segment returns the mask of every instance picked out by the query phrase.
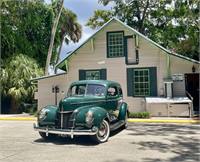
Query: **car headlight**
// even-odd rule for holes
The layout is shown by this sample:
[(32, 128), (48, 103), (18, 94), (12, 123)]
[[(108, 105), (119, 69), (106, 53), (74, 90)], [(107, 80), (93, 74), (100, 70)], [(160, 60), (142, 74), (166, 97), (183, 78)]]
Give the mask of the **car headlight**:
[(89, 111), (86, 113), (86, 119), (85, 120), (87, 125), (90, 126), (92, 125), (94, 119), (93, 116), (93, 112)]
[(41, 120), (45, 119), (45, 118), (47, 115), (49, 110), (44, 108), (45, 109), (42, 109), (39, 113), (38, 118)]

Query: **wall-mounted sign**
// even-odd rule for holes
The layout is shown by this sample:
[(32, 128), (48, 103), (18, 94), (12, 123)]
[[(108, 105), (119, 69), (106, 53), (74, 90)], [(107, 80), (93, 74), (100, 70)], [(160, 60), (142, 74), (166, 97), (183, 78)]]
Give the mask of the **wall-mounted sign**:
[(183, 81), (184, 79), (184, 75), (182, 74), (173, 74), (172, 76), (172, 80), (175, 81)]

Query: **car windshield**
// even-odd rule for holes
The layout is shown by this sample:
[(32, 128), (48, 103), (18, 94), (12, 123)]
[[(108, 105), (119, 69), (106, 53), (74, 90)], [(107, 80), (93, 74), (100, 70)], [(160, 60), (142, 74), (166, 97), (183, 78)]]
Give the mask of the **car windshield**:
[(104, 96), (105, 94), (105, 90), (106, 90), (105, 86), (96, 84), (87, 84), (89, 85), (84, 84), (82, 85), (75, 85), (70, 88), (68, 92), (68, 96), (67, 94), (68, 97), (85, 96)]

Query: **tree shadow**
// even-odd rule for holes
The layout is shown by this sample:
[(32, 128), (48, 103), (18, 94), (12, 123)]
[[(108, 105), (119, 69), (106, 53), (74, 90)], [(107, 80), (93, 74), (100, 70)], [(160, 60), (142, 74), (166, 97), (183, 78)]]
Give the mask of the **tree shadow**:
[(165, 136), (162, 141), (148, 141), (132, 142), (132, 144), (137, 145), (138, 145), (140, 150), (154, 150), (163, 153), (173, 153), (174, 156), (167, 159), (166, 160), (161, 157), (162, 158), (148, 158), (144, 157), (142, 161), (147, 162), (162, 162), (160, 161), (172, 162), (170, 161), (177, 162), (183, 161), (188, 162), (195, 162), (200, 161), (200, 146), (198, 133), (197, 129), (199, 129), (199, 127), (188, 125), (182, 125), (166, 124), (158, 125), (158, 127), (153, 124), (142, 124), (141, 127), (133, 129), (135, 127), (129, 128), (130, 133), (128, 134), (131, 135), (143, 135), (148, 136), (146, 135), (159, 136)]
[[(129, 130), (129, 135), (146, 135), (163, 136), (167, 136), (173, 134), (175, 134), (176, 135), (178, 131), (178, 134), (184, 134), (182, 135), (189, 134), (195, 134), (197, 129), (200, 129), (198, 128), (194, 125), (194, 126), (189, 125), (185, 125), (169, 124), (144, 124), (140, 123), (142, 124), (133, 124), (126, 129)], [(134, 126), (138, 125), (137, 126), (137, 127)]]

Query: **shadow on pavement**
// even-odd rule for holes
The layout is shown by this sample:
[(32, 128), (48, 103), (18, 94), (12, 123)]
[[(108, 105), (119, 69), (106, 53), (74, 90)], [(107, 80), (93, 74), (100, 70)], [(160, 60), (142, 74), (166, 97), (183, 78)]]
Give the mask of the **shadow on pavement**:
[(35, 143), (46, 144), (51, 143), (57, 145), (78, 145), (89, 146), (93, 146), (97, 145), (97, 143), (93, 141), (92, 140), (90, 137), (86, 136), (76, 136), (72, 139), (69, 137), (55, 137), (51, 139), (47, 139), (49, 140), (41, 138), (40, 138), (34, 141)]
[[(40, 138), (35, 140), (34, 142), (37, 143), (45, 144), (50, 143), (57, 145), (77, 145), (90, 146), (94, 146), (99, 144), (92, 140), (93, 139), (89, 136), (76, 136), (72, 139), (69, 137), (55, 137), (47, 140), (47, 139)], [(124, 128), (120, 128), (110, 133), (110, 137), (114, 136), (121, 132)]]
[(159, 136), (165, 136), (163, 141), (148, 141), (132, 142), (132, 144), (140, 146), (139, 147), (139, 149), (144, 151), (147, 150), (154, 150), (158, 151), (162, 153), (173, 153), (174, 156), (165, 160), (162, 158), (152, 158), (153, 156), (149, 158), (143, 158), (143, 162), (159, 162), (163, 161), (170, 162), (184, 162), (182, 161), (189, 162), (195, 162), (200, 161), (200, 139), (198, 135), (198, 131), (197, 131), (200, 127), (188, 125), (184, 125), (164, 124), (155, 126), (155, 124), (141, 124), (141, 126), (137, 128), (133, 126), (128, 128), (129, 132), (130, 132), (129, 135), (136, 136), (147, 136), (147, 140), (148, 139), (148, 135)]

